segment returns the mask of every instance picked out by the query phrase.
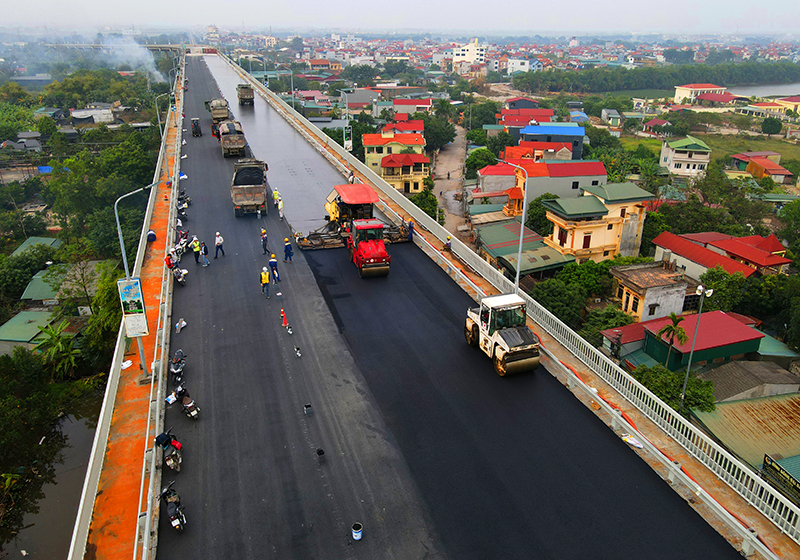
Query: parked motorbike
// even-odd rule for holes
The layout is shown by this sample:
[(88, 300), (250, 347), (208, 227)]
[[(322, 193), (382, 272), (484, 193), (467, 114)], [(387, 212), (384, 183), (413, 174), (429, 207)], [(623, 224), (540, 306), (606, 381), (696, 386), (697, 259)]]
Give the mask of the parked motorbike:
[(182, 221), (183, 222), (187, 222), (188, 220), (188, 216), (185, 210), (180, 208), (176, 209), (176, 217)]
[(188, 391), (181, 382), (175, 389), (173, 393), (175, 400), (180, 403), (186, 416), (194, 420), (199, 419), (199, 414), (200, 410), (195, 401), (190, 396)]
[(174, 383), (178, 386), (181, 382), (186, 360), (186, 356), (181, 349), (178, 349), (170, 360), (169, 369), (170, 373), (174, 378)]
[(179, 211), (185, 211), (188, 207), (188, 203), (184, 202), (185, 201), (178, 200), (176, 204), (176, 209)]
[(178, 196), (178, 202), (185, 203), (188, 205), (191, 205), (192, 200), (190, 196), (188, 196), (185, 190), (181, 190)]
[(167, 506), (167, 515), (171, 525), (178, 531), (183, 531), (187, 521), (180, 501), (180, 497), (175, 489), (172, 488), (174, 481), (170, 481), (168, 485), (162, 489), (160, 496), (165, 502)]
[(182, 460), (182, 455), (181, 453), (182, 445), (172, 433), (172, 427), (155, 438), (155, 444), (163, 449), (163, 458), (166, 465), (171, 469), (180, 472)]
[(176, 266), (171, 269), (171, 271), (176, 282), (181, 286), (185, 286), (186, 279), (185, 278), (188, 273), (188, 269), (182, 269), (178, 266)]

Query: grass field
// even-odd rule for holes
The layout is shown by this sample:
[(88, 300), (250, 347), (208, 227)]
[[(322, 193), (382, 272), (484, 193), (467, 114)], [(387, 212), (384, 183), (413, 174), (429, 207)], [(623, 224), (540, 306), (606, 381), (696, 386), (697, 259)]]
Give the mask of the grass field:
[(642, 144), (656, 154), (660, 154), (662, 144), (660, 140), (654, 139), (649, 139), (638, 137), (621, 137), (620, 140), (625, 150), (635, 150), (639, 144)]
[(671, 98), (674, 96), (674, 90), (643, 89), (641, 90), (624, 90), (607, 92), (607, 95), (622, 97), (630, 97), (654, 99)]

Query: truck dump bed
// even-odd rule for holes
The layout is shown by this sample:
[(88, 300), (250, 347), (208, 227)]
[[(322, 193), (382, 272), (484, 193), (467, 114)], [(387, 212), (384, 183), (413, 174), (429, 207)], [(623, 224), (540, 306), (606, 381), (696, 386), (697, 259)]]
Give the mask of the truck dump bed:
[(234, 165), (234, 173), (231, 185), (231, 196), (234, 207), (235, 216), (240, 217), (247, 213), (268, 212), (266, 184), (266, 174), (267, 166), (265, 162), (254, 159), (242, 159)]
[(241, 124), (237, 121), (224, 121), (219, 126), (220, 141), (222, 152), (224, 157), (231, 155), (245, 156), (246, 141)]

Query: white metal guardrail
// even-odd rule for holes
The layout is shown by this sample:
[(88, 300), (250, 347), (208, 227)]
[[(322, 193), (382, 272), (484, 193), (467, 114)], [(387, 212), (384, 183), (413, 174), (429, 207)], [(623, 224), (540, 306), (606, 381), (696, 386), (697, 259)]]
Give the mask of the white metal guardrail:
[[(598, 350), (584, 340), (537, 302), (523, 293), (530, 318), (640, 411), (752, 505), (800, 545), (800, 509), (735, 457), (696, 428)], [(407, 199), (379, 176), (335, 142), (271, 91), (220, 52), (221, 57), (244, 78), (256, 86), (258, 92), (296, 129), (313, 144), (319, 148), (326, 157), (340, 167), (337, 159), (330, 155), (328, 150), (333, 151), (353, 169), (362, 173), (381, 194), (413, 218), (415, 222), (444, 243), (449, 232)], [(452, 252), (502, 293), (514, 291), (513, 283), (458, 239), (452, 239)], [(738, 522), (730, 525), (747, 543), (753, 540), (753, 533)]]
[[(93, 513), (95, 500), (109, 435), (126, 343), (124, 324), (121, 323), (110, 367), (105, 394), (98, 421), (78, 509), (67, 560), (83, 560)], [(157, 195), (157, 188), (151, 189), (133, 269), (133, 276), (139, 276), (147, 247), (147, 236)], [(164, 164), (167, 146), (165, 134), (161, 144), (158, 158), (152, 181), (154, 183), (158, 181)], [(179, 162), (179, 155), (175, 158)], [(159, 367), (159, 372), (164, 368)]]

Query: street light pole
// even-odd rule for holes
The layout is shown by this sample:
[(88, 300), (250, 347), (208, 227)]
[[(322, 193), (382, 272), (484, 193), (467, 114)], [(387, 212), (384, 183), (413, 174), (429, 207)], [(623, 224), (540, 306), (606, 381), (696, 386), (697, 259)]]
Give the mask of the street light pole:
[(155, 99), (155, 107), (157, 115), (158, 123), (159, 127), (160, 135), (163, 139), (163, 134), (161, 121), (160, 116), (160, 110), (158, 104), (158, 100), (159, 98), (165, 96), (163, 95), (168, 95), (172, 92), (164, 92), (166, 93), (159, 94)]
[(701, 285), (696, 288), (696, 294), (700, 296), (700, 300), (698, 313), (695, 330), (691, 346), (685, 378), (681, 394), (679, 411), (683, 412), (684, 408), (686, 392), (689, 378), (695, 345), (699, 328), (702, 309), (704, 299), (713, 295), (713, 289), (706, 289)]
[[(157, 182), (144, 187), (140, 188), (121, 196), (115, 201), (114, 208), (117, 229), (125, 273), (126, 280), (130, 280), (130, 276), (125, 247), (118, 214), (118, 204), (122, 199), (133, 195), (143, 191), (149, 189), (158, 184)], [(149, 375), (144, 353), (141, 337), (136, 337), (140, 362), (140, 365), (145, 375)]]
[(523, 203), (522, 216), (520, 222), (520, 231), (518, 249), (517, 267), (515, 281), (515, 294), (519, 295), (519, 286), (521, 266), (521, 261), (524, 233), (524, 224), (527, 212), (527, 186), (529, 177), (526, 169), (519, 165), (508, 162), (504, 160), (498, 159), (497, 161), (511, 166), (517, 169), (522, 170), (525, 176), (525, 183), (523, 189)]

